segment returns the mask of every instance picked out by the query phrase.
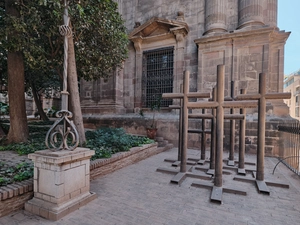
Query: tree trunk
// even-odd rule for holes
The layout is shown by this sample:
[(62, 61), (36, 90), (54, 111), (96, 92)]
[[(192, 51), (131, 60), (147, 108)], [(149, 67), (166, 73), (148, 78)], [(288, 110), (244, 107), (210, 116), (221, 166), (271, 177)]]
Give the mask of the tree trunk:
[(30, 86), (31, 86), (34, 99), (36, 105), (38, 110), (38, 112), (40, 116), (41, 120), (46, 121), (50, 120), (49, 119), (45, 113), (42, 107), (42, 106), (39, 95), (38, 95), (37, 91), (33, 82), (30, 82)]
[(69, 101), (70, 109), (69, 109), (73, 114), (73, 120), (78, 132), (79, 136), (79, 144), (82, 146), (86, 141), (85, 133), (83, 123), (82, 111), (81, 110), (79, 93), (78, 86), (78, 80), (76, 66), (75, 55), (73, 37), (68, 38), (68, 86), (70, 95), (69, 96)]
[[(24, 74), (24, 63), (23, 56), (22, 52), (8, 52), (7, 60), (8, 74), (8, 89), (9, 103), (10, 111), (9, 109), (10, 121), (10, 127), (7, 138), (8, 143), (18, 143), (27, 141), (29, 136), (28, 129), (26, 113), (25, 100), (25, 89), (24, 85), (25, 81)], [(6, 0), (5, 3), (6, 14), (18, 17), (19, 13), (15, 7), (15, 0)], [(8, 41), (12, 35), (18, 35), (17, 33), (12, 31), (12, 32), (8, 37)]]

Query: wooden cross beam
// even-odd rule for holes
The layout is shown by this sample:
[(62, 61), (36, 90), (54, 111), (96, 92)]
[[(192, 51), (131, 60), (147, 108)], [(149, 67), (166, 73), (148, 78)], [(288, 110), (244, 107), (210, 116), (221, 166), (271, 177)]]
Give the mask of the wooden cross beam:
[(270, 193), (264, 181), (264, 166), (265, 144), (265, 130), (266, 124), (265, 126), (266, 112), (266, 99), (287, 99), (291, 98), (291, 93), (266, 93), (266, 73), (259, 73), (259, 94), (249, 94), (239, 95), (235, 98), (238, 100), (258, 100), (258, 130), (257, 153), (256, 176), (256, 183), (259, 191), (263, 193)]
[(180, 108), (180, 117), (182, 117), (181, 122), (182, 120), (182, 126), (181, 130), (178, 131), (182, 133), (181, 137), (182, 141), (180, 147), (179, 145), (180, 151), (180, 172), (184, 174), (187, 170), (186, 171), (187, 157), (187, 143), (188, 117), (188, 108), (186, 107), (188, 100), (188, 98), (210, 98), (210, 93), (202, 93), (194, 92), (190, 93), (189, 90), (189, 71), (185, 71), (184, 77), (185, 76), (186, 77), (184, 81), (183, 88), (183, 93), (166, 93), (162, 94), (162, 98), (177, 99), (181, 99), (182, 101), (182, 106), (178, 107)]
[[(230, 166), (234, 166), (234, 152), (235, 134), (235, 120), (230, 120), (230, 143), (229, 156), (227, 164)], [(235, 94), (234, 95), (235, 86), (235, 82), (233, 81), (231, 81), (231, 98), (234, 98)], [(230, 110), (230, 114), (232, 115), (234, 114), (234, 110), (232, 107)]]
[(217, 87), (216, 100), (209, 102), (191, 102), (187, 103), (187, 108), (216, 108), (216, 151), (215, 172), (215, 176), (214, 185), (217, 187), (222, 187), (222, 178), (223, 156), (223, 146), (224, 124), (224, 108), (248, 108), (257, 107), (257, 101), (224, 101), (224, 87), (225, 65), (218, 65), (217, 70)]

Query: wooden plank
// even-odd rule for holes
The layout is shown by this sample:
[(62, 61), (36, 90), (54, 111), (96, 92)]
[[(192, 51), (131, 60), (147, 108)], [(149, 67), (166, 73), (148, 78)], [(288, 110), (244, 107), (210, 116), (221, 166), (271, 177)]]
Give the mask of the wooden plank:
[(176, 167), (180, 166), (181, 161), (180, 163), (180, 161), (176, 161), (172, 163), (173, 168), (174, 167)]
[(233, 160), (228, 160), (227, 163), (228, 166), (234, 166), (235, 165), (235, 161)]
[(244, 177), (238, 176), (236, 176), (232, 179), (238, 181), (251, 183), (255, 182), (255, 179), (253, 178)]
[(204, 165), (205, 164), (205, 160), (199, 160), (197, 163), (197, 164)]
[(188, 117), (191, 118), (206, 119), (212, 119), (213, 117), (213, 115), (211, 114), (202, 114), (192, 113), (194, 114), (189, 114)]
[(246, 117), (244, 115), (240, 114), (225, 114), (224, 117), (224, 119), (235, 120), (242, 120)]
[(196, 165), (196, 162), (194, 161), (187, 161), (187, 165)]
[(199, 170), (205, 172), (209, 169), (205, 167), (195, 166), (194, 168), (195, 170)]
[(199, 157), (189, 157), (187, 160), (198, 162), (199, 161)]
[(176, 159), (169, 159), (171, 158), (167, 159), (169, 158), (163, 160), (166, 162), (168, 162), (173, 163), (177, 161)]
[(252, 162), (246, 162), (243, 164), (247, 165), (251, 165), (256, 166), (256, 163)]
[(183, 98), (184, 94), (182, 93), (163, 93), (162, 96), (162, 98), (173, 98), (171, 99), (179, 98)]
[(204, 101), (201, 101), (197, 102), (189, 102), (187, 105), (188, 108), (197, 108), (195, 109), (200, 108), (215, 108), (220, 104), (217, 102), (210, 102)]
[(238, 168), (238, 174), (241, 175), (246, 175), (246, 170), (243, 168)]
[(157, 168), (157, 170), (155, 171), (169, 174), (174, 174), (178, 173), (178, 170), (177, 169), (169, 168)]
[(266, 184), (265, 181), (256, 180), (256, 183), (258, 190), (260, 193), (269, 195), (270, 193), (269, 189)]
[(241, 195), (246, 196), (247, 194), (247, 192), (246, 191), (233, 188), (223, 187), (223, 192), (225, 193), (229, 193)]
[(289, 189), (289, 185), (287, 184), (282, 183), (272, 182), (266, 181), (266, 184), (269, 186), (278, 187), (285, 188)]
[(199, 179), (206, 180), (211, 180), (212, 178), (212, 176), (210, 175), (202, 174), (204, 175), (199, 174), (195, 174), (190, 172), (188, 172), (186, 173), (187, 177)]
[(170, 182), (176, 184), (180, 185), (185, 179), (186, 177), (186, 173), (178, 172), (180, 173), (178, 173), (172, 178)]
[(237, 167), (229, 166), (223, 166), (223, 169), (233, 170), (237, 170), (238, 168)]
[(210, 190), (213, 188), (213, 184), (211, 183), (200, 181), (196, 181), (192, 183), (191, 186), (199, 188), (204, 188)]
[(208, 129), (203, 131), (202, 129), (188, 129), (188, 133), (204, 133), (202, 132), (207, 133), (211, 133), (211, 130)]
[(189, 92), (188, 94), (187, 92), (187, 97), (192, 98), (210, 98), (211, 93), (209, 92), (205, 93), (195, 92)]
[(208, 169), (206, 173), (210, 175), (214, 175), (215, 171), (214, 169), (209, 169), (209, 171)]
[(267, 93), (265, 96), (266, 99), (290, 99), (291, 97), (291, 93), (289, 92), (286, 92), (282, 93)]
[(222, 187), (213, 186), (211, 194), (211, 201), (218, 202), (218, 203), (222, 203), (222, 194), (223, 190)]

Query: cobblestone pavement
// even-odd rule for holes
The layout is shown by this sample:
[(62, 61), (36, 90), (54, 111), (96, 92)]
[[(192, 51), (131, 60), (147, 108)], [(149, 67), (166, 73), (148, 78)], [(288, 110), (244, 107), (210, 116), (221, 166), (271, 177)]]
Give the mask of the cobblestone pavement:
[[(191, 187), (191, 183), (196, 179), (188, 178), (180, 185), (171, 184), (170, 179), (174, 176), (166, 173), (155, 172), (158, 167), (169, 167), (170, 163), (164, 162), (165, 158), (176, 158), (178, 150), (174, 148), (144, 160), (98, 179), (91, 181), (91, 191), (98, 193), (98, 198), (58, 221), (49, 221), (21, 210), (4, 217), (0, 218), (0, 225), (33, 225), (52, 224), (75, 225), (178, 225), (213, 225), (217, 224), (258, 225), (281, 225), (286, 224), (295, 225), (300, 223), (300, 178), (280, 163), (273, 176), (272, 171), (277, 162), (276, 158), (265, 158), (265, 180), (285, 183), (290, 185), (290, 189), (270, 186), (270, 195), (259, 194), (254, 184), (236, 181), (231, 178), (236, 175), (234, 171), (223, 176), (224, 185), (247, 191), (247, 196), (223, 193), (223, 204), (210, 202), (210, 190), (201, 188)], [(245, 160), (255, 162), (256, 159), (254, 155), (247, 155)], [(189, 150), (188, 154), (199, 156), (199, 151)], [(224, 152), (224, 157), (228, 156)]]

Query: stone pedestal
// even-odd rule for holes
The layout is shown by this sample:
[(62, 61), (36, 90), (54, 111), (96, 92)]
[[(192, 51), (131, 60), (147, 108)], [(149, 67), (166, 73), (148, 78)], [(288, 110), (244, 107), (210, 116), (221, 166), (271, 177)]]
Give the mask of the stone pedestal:
[(94, 151), (84, 148), (77, 148), (72, 151), (67, 151), (65, 150), (54, 152), (47, 150), (38, 151), (27, 156), (34, 161), (34, 197), (25, 204), (25, 210), (51, 220), (57, 220), (86, 204), (96, 198), (96, 194), (90, 192), (90, 157), (96, 153)]

